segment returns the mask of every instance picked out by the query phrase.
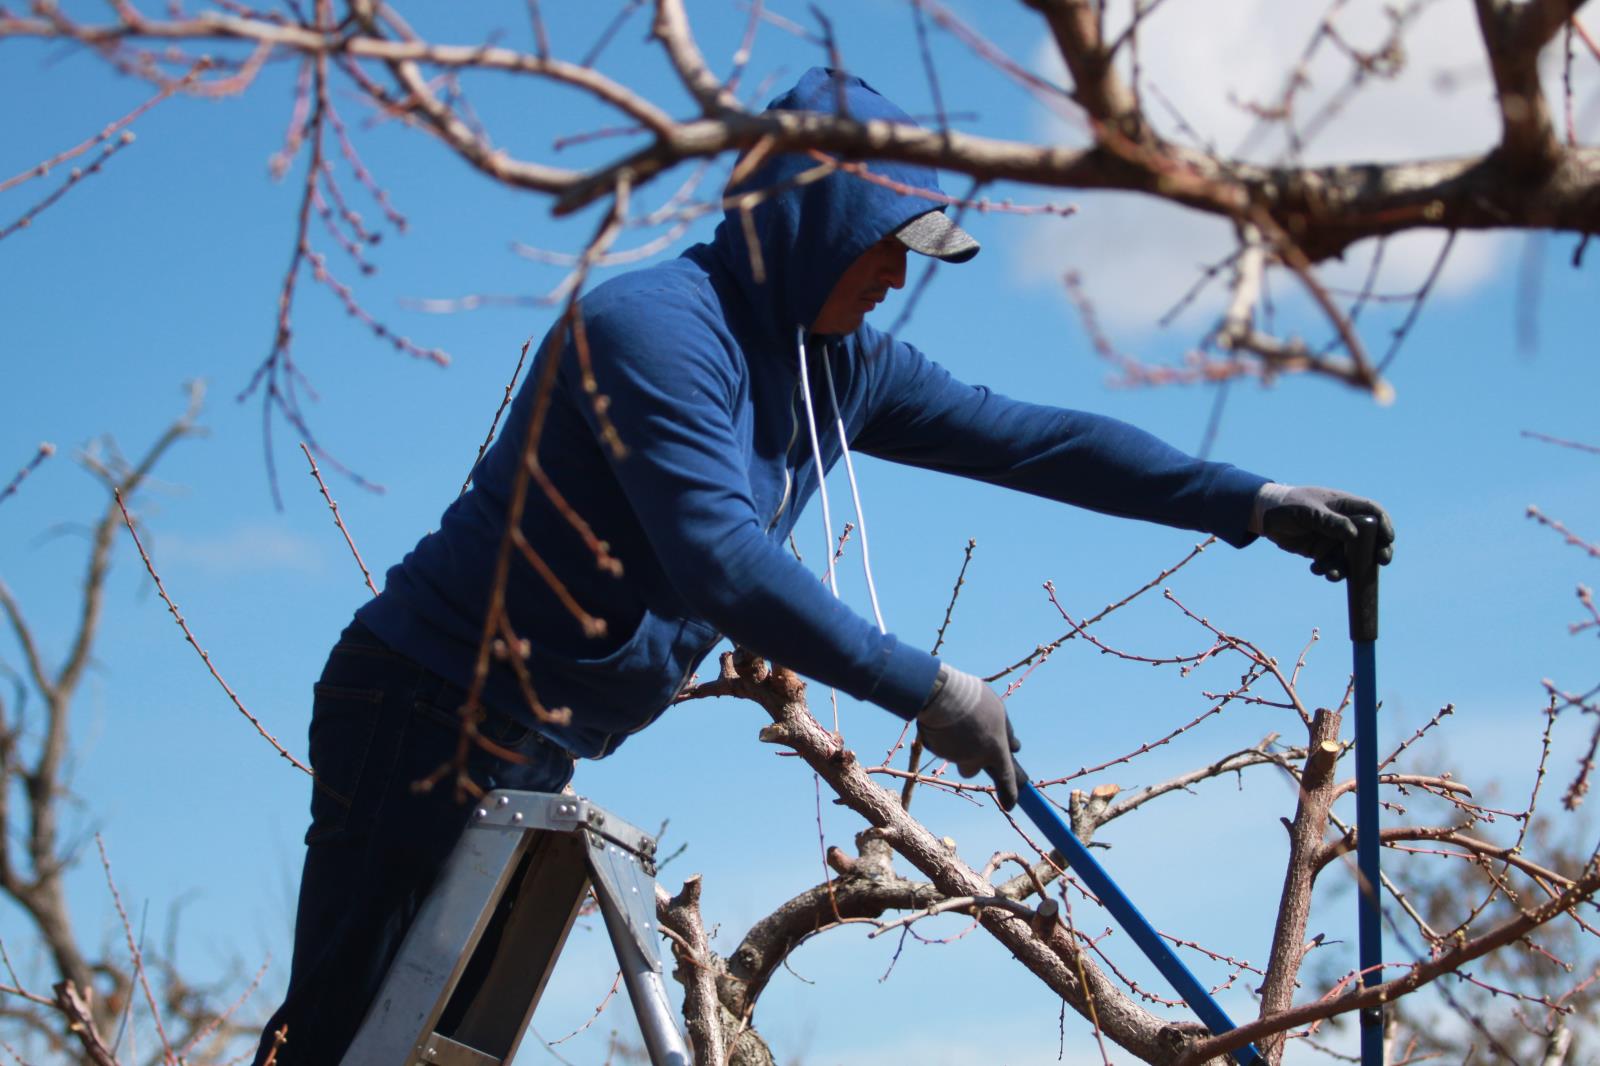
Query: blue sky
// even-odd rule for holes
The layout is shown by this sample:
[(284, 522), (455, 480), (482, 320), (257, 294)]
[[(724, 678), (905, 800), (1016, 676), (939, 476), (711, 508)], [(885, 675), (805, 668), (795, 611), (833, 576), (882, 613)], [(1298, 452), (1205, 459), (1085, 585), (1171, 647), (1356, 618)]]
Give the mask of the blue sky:
[[(26, 230), (0, 243), (0, 478), (26, 462), (42, 439), (62, 449), (0, 506), (0, 575), (24, 605), (47, 656), (63, 654), (86, 549), (78, 529), (104, 502), (71, 455), (107, 432), (134, 455), (181, 410), (183, 381), (206, 379), (208, 436), (176, 447), (140, 507), (157, 567), (202, 643), (250, 708), (299, 755), (321, 658), (366, 591), (282, 421), (272, 435), (285, 507), (276, 511), (267, 485), (260, 400), (234, 401), (270, 345), (305, 160), (278, 184), (266, 172), (288, 121), (293, 65), (275, 63), (241, 99), (168, 101), (134, 126), (138, 140)], [(1415, 762), (1522, 797), (1537, 753), (1543, 677), (1579, 690), (1594, 684), (1592, 639), (1566, 635), (1593, 563), (1523, 517), (1532, 503), (1591, 537), (1600, 529), (1595, 457), (1522, 438), (1525, 429), (1594, 442), (1593, 262), (1573, 269), (1571, 237), (1535, 238), (1537, 342), (1521, 344), (1517, 326), (1526, 237), (1471, 237), (1395, 363), (1390, 407), (1321, 380), (1233, 387), (1212, 454), (1283, 481), (1343, 486), (1386, 502), (1399, 528), (1396, 564), (1385, 573), (1379, 666), (1386, 738), (1405, 737), (1447, 701), (1459, 709), (1438, 743)], [(414, 309), (417, 299), (546, 292), (561, 272), (513, 254), (512, 241), (571, 250), (593, 218), (552, 221), (542, 200), (491, 187), (421, 136), (368, 118), (353, 97), (337, 96), (367, 162), (411, 225), (403, 236), (387, 229), (357, 296), (395, 330), (454, 357), (446, 370), (389, 350), (305, 278), (295, 312), (296, 357), (321, 396), (308, 415), (326, 448), (386, 491), (328, 479), (369, 566), (380, 573), (431, 527), (467, 472), (524, 340), (547, 329), (551, 311), (530, 305), (438, 316)], [(103, 832), (123, 894), (159, 928), (172, 902), (185, 900), (181, 956), (198, 974), (273, 961), (256, 1007), (265, 1014), (284, 976), (307, 788), (232, 709), (175, 629), (125, 539), (119, 544), (94, 666), (74, 713), (78, 830)], [(904, 334), (960, 376), (1017, 396), (1114, 413), (1192, 450), (1203, 438), (1215, 395), (1205, 389), (1112, 390), (1059, 280), (1075, 267), (1121, 348), (1151, 359), (1180, 357), (1207, 329), (1215, 298), (1163, 331), (1153, 325), (1205, 263), (1227, 253), (1226, 232), (1141, 200), (999, 187), (992, 197), (1076, 202), (1070, 220), (986, 214), (969, 220), (986, 249), (971, 265), (941, 271)], [(944, 651), (956, 666), (988, 674), (1065, 629), (1039, 587), (1047, 579), (1078, 617), (1130, 593), (1199, 539), (862, 459), (876, 578), (891, 630), (931, 646), (968, 538), (979, 543)], [(689, 849), (662, 873), (670, 890), (692, 871), (706, 875), (705, 911), (727, 952), (752, 921), (820, 877), (817, 798), (809, 772), (754, 740), (765, 717), (752, 704), (689, 703), (575, 781), (584, 794)], [(895, 944), (846, 929), (806, 945), (763, 997), (756, 1021), (780, 1051), (809, 1061), (1033, 1062), (1057, 1055), (1057, 1001), (981, 936), (907, 948), (884, 982)], [(1261, 771), (1161, 801), (1105, 831), (1107, 866), (1160, 927), (1255, 961), (1265, 957), (1294, 791)], [(1033, 674), (1009, 703), (1030, 770), (1052, 777), (1120, 755), (1196, 716), (1244, 665), (1221, 661), (1187, 678), (1113, 660), (1076, 641)], [(1287, 661), (1320, 629), (1301, 691), (1312, 705), (1337, 701), (1349, 666), (1341, 592), (1306, 574), (1302, 561), (1263, 546), (1212, 549), (1171, 582), (1185, 604)], [(1329, 128), (1330, 151), (1471, 150), (1493, 134), (1492, 117), (1463, 24), (1418, 36), (1411, 81), (1374, 89), (1400, 94)], [(150, 95), (77, 50), (8, 44), (0, 91), (13, 102), (0, 143), (0, 178), (13, 174), (94, 132)], [(1210, 28), (1175, 2), (1167, 35), (1150, 34), (1151, 76), (1230, 144), (1241, 133), (1227, 96), (1262, 93), (1281, 75), (1280, 28), (1248, 50), (1251, 23)], [(886, 0), (832, 11), (847, 64), (916, 114), (933, 110), (914, 51), (887, 59), (881, 41), (910, 42), (909, 9)], [(948, 108), (995, 136), (1075, 137), (945, 36), (934, 36)], [(510, 150), (531, 153), (604, 120), (577, 96), (493, 78), (472, 101)], [(1153, 754), (1088, 779), (1134, 789), (1299, 725), (1279, 712), (1236, 708)], [(550, 1038), (580, 1026), (611, 982), (599, 929), (581, 930), (535, 1026)], [(924, 793), (918, 813), (976, 864), (1021, 844), (992, 810)], [(1206, 635), (1150, 596), (1103, 628), (1105, 640), (1148, 655), (1200, 650)], [(647, 47), (636, 15), (600, 65), (684, 113), (683, 97)], [(765, 26), (746, 83), (786, 84), (816, 60), (815, 49)], [(1045, 39), (1035, 19), (970, 3), (957, 9), (1013, 55), (1035, 60)], [(87, 942), (120, 935), (93, 858), (72, 877), (75, 914)], [(474, 42), (496, 27), (525, 44), (522, 5), (503, 4), (466, 26), (419, 16), (420, 29)], [(724, 70), (744, 19), (722, 4), (692, 6), (706, 54)], [(865, 756), (888, 749), (898, 723), (873, 708), (842, 701), (846, 737)], [(547, 6), (557, 52), (582, 52), (596, 16), (564, 2)], [(589, 1032), (556, 1050), (575, 1063), (601, 1060), (605, 1033), (628, 1017), (615, 1003)], [(1587, 733), (1572, 720), (1559, 725), (1551, 777), (1564, 788)], [(1320, 339), (1326, 331), (1282, 282), (1274, 290), (1282, 326)], [(1425, 234), (1396, 256), (1395, 290), (1412, 286), (1440, 237)], [(1312, 928), (1348, 934), (1350, 895), (1328, 892)], [(57, 178), (0, 193), (0, 226), (24, 212)], [(822, 798), (826, 843), (848, 847), (859, 822)], [(1097, 1062), (1086, 1026), (1068, 1017), (1065, 1061)], [(1367, 341), (1381, 351), (1398, 313), (1381, 307), (1365, 320)], [(806, 558), (821, 563), (822, 529), (813, 509), (800, 524)], [(15, 958), (26, 939), (15, 915), (0, 911), (0, 930)], [(866, 609), (854, 549), (847, 551), (845, 594)], [(342, 170), (346, 194), (376, 226), (380, 212)], [(604, 141), (566, 154), (595, 161), (620, 150)], [(1116, 960), (1143, 974), (1123, 938), (1112, 938)], [(317, 231), (336, 273), (357, 273)], [(1224, 997), (1236, 1017), (1253, 1013), (1245, 994)], [(678, 184), (669, 177), (645, 196), (657, 204)], [(1455, 73), (1457, 92), (1440, 97), (1439, 72)], [(532, 1040), (519, 1062), (552, 1061)], [(877, 312), (892, 322), (904, 295)], [(929, 935), (964, 929), (947, 917)], [(0, 660), (19, 664), (8, 636)]]

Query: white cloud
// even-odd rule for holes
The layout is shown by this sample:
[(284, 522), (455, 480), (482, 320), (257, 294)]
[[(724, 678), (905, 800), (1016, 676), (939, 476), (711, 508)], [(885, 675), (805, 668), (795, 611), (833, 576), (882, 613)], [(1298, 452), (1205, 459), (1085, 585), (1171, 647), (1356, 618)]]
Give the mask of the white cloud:
[(299, 533), (276, 524), (264, 522), (247, 522), (214, 534), (196, 537), (174, 534), (164, 536), (151, 548), (157, 555), (158, 566), (168, 564), (187, 565), (213, 576), (225, 576), (268, 571), (314, 574), (324, 570), (326, 558), (320, 544)]
[[(1300, 158), (1309, 164), (1386, 161), (1472, 154), (1491, 148), (1498, 136), (1498, 117), (1474, 17), (1466, 0), (1433, 1), (1404, 30), (1397, 76), (1366, 79), (1357, 92), (1343, 94), (1352, 65), (1344, 52), (1325, 41), (1306, 70), (1295, 108), (1302, 123), (1335, 104)], [(1326, 5), (1292, 5), (1263, 0), (1220, 4), (1205, 0), (1169, 0), (1140, 28), (1139, 51), (1146, 110), (1164, 137), (1190, 145), (1197, 137), (1224, 155), (1264, 163), (1286, 160), (1282, 130), (1263, 133), (1244, 103), (1270, 105), (1280, 99), (1286, 79), (1326, 11)], [(1079, 271), (1103, 321), (1119, 330), (1149, 325), (1197, 280), (1203, 265), (1221, 260), (1232, 248), (1231, 223), (1140, 196), (1090, 193), (1078, 196), (1079, 216), (1061, 226), (1032, 227), (1017, 256), (1018, 278), (1054, 286), (1068, 269)], [(1436, 289), (1440, 294), (1463, 293), (1489, 279), (1510, 256), (1504, 234), (1463, 234)], [(1444, 236), (1425, 231), (1392, 239), (1385, 250), (1380, 289), (1400, 293), (1418, 287), (1434, 264)], [(1380, 0), (1352, 0), (1335, 14), (1338, 35), (1356, 49), (1373, 50), (1387, 37), (1390, 23)], [(1345, 262), (1325, 265), (1323, 279), (1336, 286), (1359, 287), (1372, 256), (1372, 241), (1354, 247)], [(1084, 132), (1040, 109), (1037, 132), (1046, 142), (1084, 143)], [(1046, 37), (1035, 56), (1035, 68), (1054, 78), (1067, 79), (1052, 43)], [(1600, 83), (1591, 63), (1580, 62), (1574, 72), (1576, 100), (1587, 101)], [(1559, 115), (1561, 95), (1561, 55), (1553, 48), (1546, 57), (1548, 91)], [(1126, 24), (1128, 3), (1112, 3), (1109, 26)], [(1222, 299), (1219, 287), (1204, 306), (1213, 315)]]

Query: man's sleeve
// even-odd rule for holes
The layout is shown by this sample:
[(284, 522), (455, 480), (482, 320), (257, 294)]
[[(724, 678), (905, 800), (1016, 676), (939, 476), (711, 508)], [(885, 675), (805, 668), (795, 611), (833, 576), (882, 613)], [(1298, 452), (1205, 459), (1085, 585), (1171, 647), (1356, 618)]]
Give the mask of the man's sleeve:
[(682, 308), (652, 306), (647, 314), (618, 309), (589, 321), (587, 331), (599, 390), (609, 399), (609, 414), (627, 448), (626, 457), (612, 460), (613, 469), (671, 583), (699, 617), (741, 645), (812, 678), (909, 718), (922, 708), (936, 676), (939, 662), (927, 653), (887, 635), (837, 601), (820, 582), (767, 535), (750, 489), (744, 446), (733, 428), (739, 386), (725, 338)]
[(868, 386), (866, 422), (853, 444), (861, 451), (890, 460), (966, 476), (1101, 512), (1211, 533), (1239, 548), (1256, 539), (1248, 529), (1255, 496), (1267, 479), (1226, 464), (1199, 460), (1126, 423), (1106, 416), (1018, 401), (981, 387), (964, 384), (914, 348), (875, 331), (863, 330), (859, 335)]

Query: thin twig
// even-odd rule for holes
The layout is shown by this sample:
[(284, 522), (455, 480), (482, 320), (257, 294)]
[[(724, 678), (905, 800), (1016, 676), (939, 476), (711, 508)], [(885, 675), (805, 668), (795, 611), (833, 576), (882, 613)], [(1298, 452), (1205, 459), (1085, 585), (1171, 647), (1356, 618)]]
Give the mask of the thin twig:
[(0, 194), (33, 178), (42, 177), (55, 167), (80, 155), (97, 145), (105, 142), (167, 98), (188, 85), (199, 73), (210, 65), (209, 60), (201, 58), (190, 73), (181, 80), (162, 87), (158, 93), (127, 114), (104, 127), (98, 134), (0, 183)]
[(565, 1042), (579, 1035), (592, 1026), (605, 1010), (616, 993), (620, 984), (622, 973), (618, 971), (611, 987), (595, 1008), (590, 1017), (576, 1029), (567, 1035), (554, 1040), (546, 1041), (547, 1045), (552, 1047)]
[(22, 482), (39, 466), (48, 458), (55, 453), (55, 446), (49, 442), (41, 442), (38, 447), (34, 456), (16, 474), (0, 493), (0, 502), (3, 502), (17, 491)]
[(258, 989), (271, 964), (271, 959), (269, 955), (255, 973), (247, 986), (230, 1004), (207, 1023), (199, 1027), (178, 1052), (180, 1062), (187, 1061), (195, 1050), (201, 1043), (219, 1030), (244, 1004)]
[(82, 181), (100, 172), (113, 156), (134, 142), (134, 134), (130, 131), (124, 131), (115, 140), (111, 141), (87, 167), (75, 168), (70, 172), (68, 179), (52, 192), (27, 210), (14, 222), (0, 230), (0, 241), (29, 227), (38, 216), (57, 202)]
[(374, 584), (370, 573), (345, 524), (340, 516), (337, 504), (331, 496), (325, 484), (315, 461), (305, 442), (301, 442), (300, 447), (310, 466), (310, 472), (316, 482), (323, 497), (329, 506), (335, 521), (361, 571), (366, 584), (373, 596), (378, 596), (378, 591)]
[(1173, 574), (1187, 565), (1215, 542), (1216, 538), (1212, 536), (1194, 546), (1186, 556), (1171, 566), (1166, 568), (1148, 582), (1122, 599), (1106, 607), (1101, 611), (1047, 644), (1041, 645), (1028, 655), (991, 675), (984, 677), (984, 681), (993, 683), (1047, 655), (1081, 632), (1150, 590), (1159, 586)]
[(1418, 290), (1404, 321), (1394, 330), (1391, 344), (1374, 369), (1379, 374), (1386, 372), (1392, 364), (1401, 346), (1420, 316), (1423, 306), (1439, 278), (1453, 248), (1457, 234), (1456, 229), (1450, 229), (1422, 287)]
[(1591, 557), (1600, 559), (1600, 541), (1587, 540), (1574, 533), (1561, 522), (1546, 515), (1538, 507), (1530, 505), (1526, 510), (1526, 516), (1561, 535), (1565, 544), (1578, 548)]
[(512, 400), (514, 390), (532, 341), (531, 335), (522, 345), (517, 363), (512, 376), (505, 386), (503, 397), (498, 407), (484, 441), (480, 447), (472, 467), (463, 483), (459, 495), (464, 495), (471, 484), (478, 467), (494, 438), (498, 428), (499, 421)]
[(936, 639), (930, 653), (936, 656), (943, 644), (947, 630), (952, 620), (953, 611), (965, 582), (965, 576), (976, 547), (976, 539), (969, 538), (964, 551), (964, 557), (941, 623), (936, 635)]
[(1528, 430), (1523, 430), (1520, 436), (1592, 454), (1600, 454), (1600, 446), (1592, 445), (1547, 435), (1539, 432)]
[(131, 964), (152, 1014), (152, 1021), (163, 1050), (163, 1062), (168, 1066), (178, 1066), (179, 1060), (166, 1033), (160, 1009), (149, 983), (141, 952), (112, 874), (109, 858), (101, 835), (97, 832), (94, 838), (107, 885), (124, 932), (131, 959)]
[(218, 672), (209, 655), (199, 644), (176, 605), (167, 592), (161, 578), (154, 567), (150, 556), (144, 547), (122, 497), (120, 488), (113, 491), (116, 502), (146, 569), (153, 581), (161, 598), (187, 641), (199, 655), (212, 676), (222, 688), (235, 707), (282, 758), (306, 774), (314, 776), (311, 769), (292, 755), (262, 724), (260, 720), (245, 707), (236, 693)]

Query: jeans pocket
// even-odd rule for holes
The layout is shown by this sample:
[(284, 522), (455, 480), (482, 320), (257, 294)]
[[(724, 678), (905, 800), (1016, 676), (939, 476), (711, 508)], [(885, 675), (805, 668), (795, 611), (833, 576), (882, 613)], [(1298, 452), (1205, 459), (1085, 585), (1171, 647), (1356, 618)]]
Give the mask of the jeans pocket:
[(507, 749), (515, 750), (524, 745), (533, 735), (533, 728), (507, 716), (491, 714), (479, 726), (480, 735), (491, 742)]
[[(483, 789), (510, 788), (542, 792), (557, 792), (572, 778), (573, 756), (541, 735), (534, 727), (502, 713), (487, 711), (477, 726), (478, 737), (484, 742), (468, 746), (465, 763), (458, 766), (474, 784)], [(458, 712), (465, 695), (455, 690), (446, 690), (434, 695), (415, 699), (409, 745), (413, 758), (419, 752), (427, 754), (424, 760), (413, 763), (414, 776), (437, 775), (442, 760), (455, 760), (462, 722)]]
[[(436, 726), (455, 736), (464, 725), (460, 713), (466, 694), (452, 687), (433, 694), (415, 699), (414, 714), (430, 725)], [(534, 733), (532, 727), (506, 715), (484, 711), (477, 727), (478, 736), (502, 748), (515, 749), (524, 744)]]
[(309, 742), (309, 754), (314, 776), (311, 805), (311, 824), (304, 839), (307, 845), (330, 842), (355, 829), (351, 817), (381, 715), (384, 693), (379, 689), (343, 687), (320, 682), (314, 686), (314, 703)]

